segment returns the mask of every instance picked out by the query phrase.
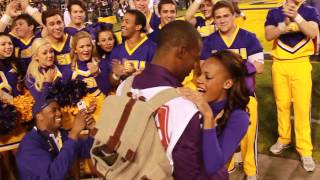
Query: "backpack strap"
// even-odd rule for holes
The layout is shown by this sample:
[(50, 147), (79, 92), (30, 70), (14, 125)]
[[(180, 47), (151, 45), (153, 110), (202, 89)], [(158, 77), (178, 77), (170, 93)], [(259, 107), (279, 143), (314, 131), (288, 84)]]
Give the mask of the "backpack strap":
[(122, 97), (124, 94), (125, 96), (129, 93), (127, 92), (131, 92), (132, 84), (135, 76), (133, 75), (129, 77), (124, 81), (124, 83), (123, 88), (121, 93)]
[(180, 97), (180, 95), (176, 92), (176, 88), (170, 88), (163, 90), (158, 93), (151, 98), (148, 102), (150, 106), (150, 108), (154, 111), (155, 111), (161, 106), (171, 100), (175, 98)]
[(120, 138), (126, 125), (128, 121), (128, 119), (133, 107), (137, 100), (135, 99), (130, 98), (130, 99), (126, 105), (115, 130), (113, 134), (108, 140), (106, 144), (107, 146), (106, 152), (109, 153), (113, 152), (119, 148), (120, 144)]

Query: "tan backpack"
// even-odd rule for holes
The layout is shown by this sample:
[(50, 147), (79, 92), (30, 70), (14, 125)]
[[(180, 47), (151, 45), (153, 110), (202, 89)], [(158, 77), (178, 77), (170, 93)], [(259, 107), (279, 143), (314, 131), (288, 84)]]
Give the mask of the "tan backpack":
[(163, 146), (160, 140), (159, 134), (155, 122), (155, 111), (161, 106), (172, 99), (179, 97), (174, 88), (165, 89), (154, 96), (147, 102), (144, 97), (133, 98), (130, 91), (133, 79), (133, 77), (129, 77), (126, 81), (120, 96), (112, 95), (107, 97), (104, 101), (100, 118), (96, 126), (97, 132), (93, 146), (91, 150), (91, 156), (93, 163), (98, 171), (105, 179), (116, 180), (156, 180), (173, 179), (172, 174), (172, 169)]

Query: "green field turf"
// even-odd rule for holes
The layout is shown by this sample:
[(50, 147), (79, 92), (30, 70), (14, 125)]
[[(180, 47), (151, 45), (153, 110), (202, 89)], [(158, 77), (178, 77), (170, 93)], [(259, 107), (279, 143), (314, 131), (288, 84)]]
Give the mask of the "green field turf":
[[(271, 76), (271, 61), (266, 61), (265, 66), (265, 70), (263, 74), (256, 77), (257, 87), (257, 91), (256, 89), (259, 105), (258, 103), (259, 119), (259, 130), (258, 149), (260, 153), (270, 154), (269, 151), (269, 147), (276, 141), (278, 136), (277, 129), (276, 104), (275, 106), (273, 93), (272, 89)], [(320, 112), (319, 110), (320, 106), (320, 80), (319, 76), (320, 68), (320, 62), (312, 62), (313, 70), (312, 75), (313, 79), (312, 102), (312, 119), (318, 123), (312, 123), (312, 138), (314, 146), (314, 157), (318, 164), (320, 161)], [(294, 148), (291, 148), (280, 156), (284, 157), (295, 158), (299, 158)], [(292, 132), (293, 137), (295, 132)]]

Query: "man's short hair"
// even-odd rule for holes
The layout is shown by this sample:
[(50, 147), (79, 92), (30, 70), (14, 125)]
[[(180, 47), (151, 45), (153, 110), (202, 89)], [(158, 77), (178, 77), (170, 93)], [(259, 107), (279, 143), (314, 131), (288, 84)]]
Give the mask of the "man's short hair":
[(84, 2), (80, 0), (70, 0), (67, 6), (67, 8), (70, 14), (72, 6), (74, 5), (78, 5), (79, 6), (86, 12), (86, 6)]
[(177, 11), (177, 6), (175, 2), (176, 1), (170, 0), (161, 0), (158, 5), (158, 12), (160, 13), (162, 9), (162, 5), (167, 4), (171, 4), (175, 5)]
[(147, 21), (145, 15), (141, 12), (138, 10), (134, 9), (130, 9), (125, 12), (131, 14), (135, 16), (135, 25), (141, 25), (142, 27), (140, 31), (141, 32), (145, 32), (145, 29)]
[(229, 9), (232, 14), (236, 13), (235, 12), (233, 4), (230, 2), (225, 0), (221, 0), (221, 1), (216, 2), (213, 7), (212, 11), (213, 17), (215, 13), (215, 11), (217, 11), (218, 9), (225, 8)]
[(33, 31), (34, 32), (35, 32), (38, 25), (38, 24), (30, 15), (26, 14), (22, 14), (18, 15), (13, 21), (14, 26), (18, 20), (22, 20), (26, 21), (26, 22), (28, 25), (29, 26), (33, 25), (34, 26)]
[(56, 9), (50, 9), (48, 10), (43, 12), (42, 15), (41, 19), (43, 24), (46, 25), (47, 19), (53, 16), (58, 15), (60, 16), (63, 21), (63, 17), (60, 11)]
[(176, 20), (169, 23), (163, 27), (160, 31), (158, 38), (158, 49), (163, 48), (170, 48), (176, 46), (182, 45), (186, 46), (187, 49), (192, 49), (199, 46), (199, 44), (195, 42), (201, 42), (201, 37), (197, 30), (188, 22), (180, 20)]

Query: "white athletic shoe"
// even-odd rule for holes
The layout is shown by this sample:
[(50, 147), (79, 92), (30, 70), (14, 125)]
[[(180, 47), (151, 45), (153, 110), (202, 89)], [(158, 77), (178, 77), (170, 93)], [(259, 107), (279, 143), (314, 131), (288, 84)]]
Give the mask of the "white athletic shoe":
[(257, 180), (257, 179), (256, 175), (252, 175), (254, 176), (248, 176), (247, 175), (246, 180)]
[(308, 157), (301, 157), (302, 165), (304, 169), (308, 172), (313, 172), (315, 168), (315, 163), (312, 157), (310, 156), (306, 156)]
[(279, 154), (285, 149), (289, 148), (291, 146), (288, 144), (281, 144), (281, 143), (277, 141), (275, 144), (270, 147), (270, 152), (272, 152), (274, 154)]

